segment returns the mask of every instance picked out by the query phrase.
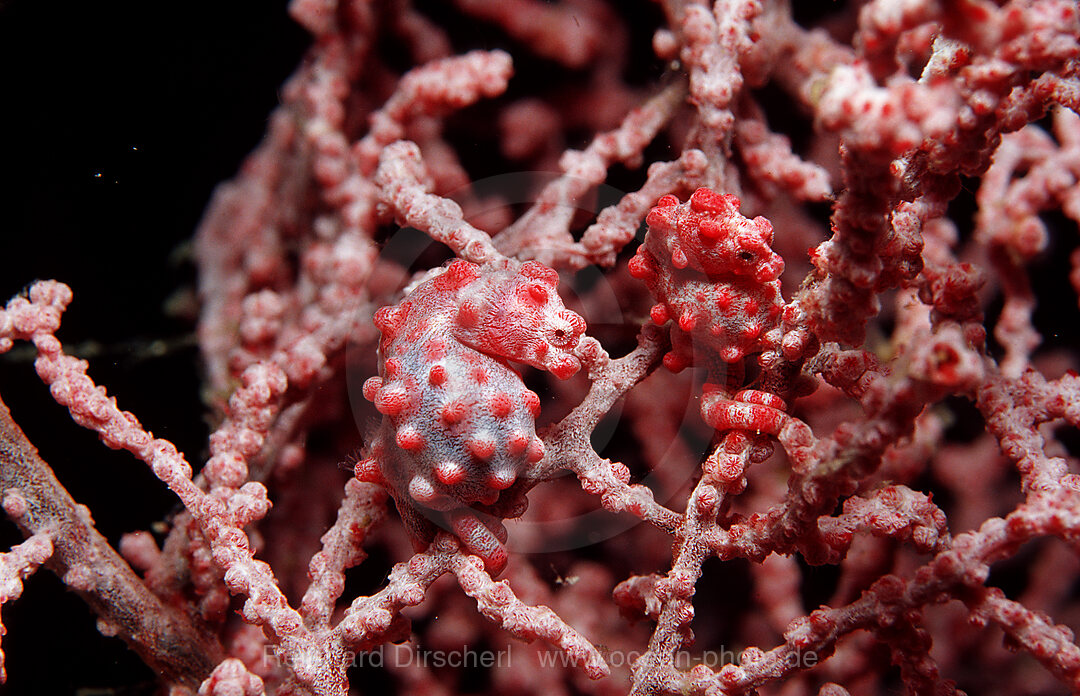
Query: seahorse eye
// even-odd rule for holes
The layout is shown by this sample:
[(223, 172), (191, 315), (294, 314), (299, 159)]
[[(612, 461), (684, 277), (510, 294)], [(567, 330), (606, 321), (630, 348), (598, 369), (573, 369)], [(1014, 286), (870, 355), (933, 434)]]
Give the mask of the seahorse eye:
[(576, 336), (573, 330), (573, 326), (565, 322), (560, 322), (552, 327), (548, 335), (548, 341), (554, 346), (561, 348), (565, 348), (575, 342)]

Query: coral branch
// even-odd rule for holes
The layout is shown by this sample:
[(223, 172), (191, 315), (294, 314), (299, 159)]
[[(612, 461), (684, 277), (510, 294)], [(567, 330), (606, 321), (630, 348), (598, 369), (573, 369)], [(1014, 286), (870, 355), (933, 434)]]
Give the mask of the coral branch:
[[(0, 402), (0, 494), (5, 512), (27, 540), (0, 556), (0, 604), (12, 599), (0, 668), (12, 691), (61, 691), (23, 645), (37, 636), (15, 627), (29, 614), (47, 636), (56, 610), (35, 599), (38, 565), (55, 573), (97, 613), (100, 633), (120, 636), (176, 696), (343, 696), (352, 692), (693, 695), (920, 693), (1080, 693), (1080, 649), (1075, 640), (1080, 564), (1080, 321), (1080, 11), (1075, 0), (660, 1), (292, 0), (288, 11), (312, 41), (237, 177), (217, 189), (191, 247), (199, 285), (171, 302), (196, 324), (202, 381), (151, 372), (187, 359), (188, 340), (76, 344), (134, 314), (110, 302), (59, 327), (73, 294), (63, 282), (33, 279), (72, 269), (133, 294), (111, 234), (79, 234), (82, 246), (60, 242), (38, 192), (60, 195), (80, 187), (49, 178), (6, 209), (38, 226), (11, 237), (45, 247), (39, 263), (6, 245), (18, 294), (0, 310), (5, 397), (32, 431), (7, 371), (35, 369), (53, 398), (106, 445), (136, 455), (181, 503), (132, 513), (138, 491), (123, 473), (87, 468), (81, 483), (113, 504), (100, 529), (118, 537), (125, 563), (53, 475)], [(116, 144), (80, 130), (95, 158), (75, 168), (112, 181), (108, 201), (140, 188), (98, 160)], [(10, 168), (44, 176), (47, 146), (82, 121), (44, 131), (20, 122), (42, 154)], [(176, 152), (181, 133), (198, 153), (210, 149), (189, 115), (146, 153)], [(121, 689), (86, 666), (65, 671), (65, 689)], [(50, 421), (60, 458), (92, 461)], [(184, 201), (158, 197), (150, 214), (183, 220)], [(178, 182), (145, 177), (172, 198), (207, 184)], [(66, 101), (6, 115), (67, 113), (68, 90), (50, 89)], [(58, 198), (57, 207), (100, 217), (100, 207)], [(110, 397), (150, 405), (137, 418)], [(106, 263), (71, 257), (74, 249), (99, 251)], [(240, 33), (227, 31), (232, 70)], [(142, 93), (170, 80), (138, 80)], [(42, 92), (12, 98), (38, 105)]]
[(209, 674), (222, 651), (214, 636), (206, 634), (187, 615), (162, 602), (147, 589), (127, 564), (95, 529), (85, 508), (76, 504), (13, 420), (6, 404), (0, 401), (0, 485), (5, 511), (29, 537), (51, 539), (52, 553), (47, 566), (91, 606), (104, 625), (127, 642), (149, 664), (159, 670), (171, 681), (195, 683)]
[(419, 149), (413, 142), (401, 141), (388, 146), (380, 155), (379, 166), (375, 178), (380, 200), (387, 205), (402, 222), (423, 231), (434, 239), (447, 245), (461, 258), (479, 264), (497, 261), (504, 257), (494, 247), (488, 235), (465, 221), (460, 206), (450, 200), (429, 193)]
[[(40, 532), (32, 535), (24, 542), (13, 547), (7, 553), (0, 553), (0, 605), (18, 598), (23, 592), (23, 581), (53, 554), (52, 536), (48, 533)], [(7, 677), (2, 649), (0, 652), (0, 683), (6, 681)], [(25, 502), (8, 498), (5, 492), (5, 498), (9, 503), (8, 507), (17, 507)], [(6, 632), (0, 623), (0, 636)], [(1, 401), (0, 407), (6, 408)]]
[(474, 557), (458, 555), (453, 563), (452, 568), (464, 592), (475, 599), (481, 612), (517, 637), (527, 640), (539, 638), (565, 652), (575, 664), (579, 664), (590, 678), (599, 679), (609, 675), (609, 670), (599, 652), (586, 640), (566, 624), (546, 606), (530, 607), (516, 599), (506, 582), (493, 582)]

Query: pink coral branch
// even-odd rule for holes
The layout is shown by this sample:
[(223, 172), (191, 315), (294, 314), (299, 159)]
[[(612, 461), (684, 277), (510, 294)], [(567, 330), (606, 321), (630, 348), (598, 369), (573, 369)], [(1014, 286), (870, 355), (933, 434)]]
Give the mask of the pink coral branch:
[(200, 686), (198, 692), (199, 696), (264, 696), (265, 692), (262, 679), (248, 671), (242, 661), (234, 658), (228, 658), (222, 662)]
[(200, 631), (188, 615), (163, 602), (146, 588), (132, 570), (94, 527), (85, 507), (77, 504), (60, 483), (12, 418), (6, 405), (0, 400), (0, 483), (5, 511), (29, 537), (50, 539), (51, 556), (47, 566), (92, 607), (103, 623), (126, 641), (147, 663), (156, 667), (171, 681), (193, 683), (210, 673), (216, 657), (222, 655), (222, 648), (215, 638)]
[(594, 680), (607, 675), (607, 667), (596, 649), (547, 607), (531, 607), (519, 601), (505, 581), (494, 582), (485, 570), (483, 559), (462, 552), (460, 542), (447, 534), (439, 534), (427, 550), (417, 554), (407, 563), (398, 564), (391, 572), (388, 586), (374, 595), (355, 599), (344, 620), (331, 633), (335, 643), (364, 651), (378, 644), (391, 632), (402, 628), (401, 609), (419, 604), (434, 581), (444, 574), (453, 572), (465, 594), (476, 599), (482, 613), (517, 637), (529, 641), (539, 638), (563, 651)]
[[(872, 693), (902, 684), (911, 693), (1080, 690), (1080, 653), (1072, 629), (1080, 518), (1075, 431), (1080, 425), (1080, 364), (1073, 349), (1075, 304), (1060, 293), (1080, 286), (1074, 222), (1080, 222), (1080, 11), (1072, 0), (850, 2), (815, 21), (808, 6), (765, 0), (669, 0), (635, 12), (607, 0), (430, 3), (294, 0), (289, 11), (314, 40), (238, 179), (219, 188), (196, 237), (205, 397), (214, 422), (199, 475), (169, 440), (156, 438), (92, 379), (56, 336), (72, 292), (58, 281), (36, 282), (0, 310), (0, 353), (30, 341), (38, 374), (78, 423), (145, 462), (183, 503), (165, 527), (122, 531), (123, 563), (0, 407), (0, 483), (5, 511), (30, 540), (0, 558), (8, 600), (36, 564), (54, 571), (179, 694), (347, 694), (353, 674), (378, 674), (414, 691), (614, 694)], [(390, 643), (439, 657), (508, 645), (511, 670), (429, 663), (374, 666)], [(501, 176), (508, 161), (534, 171), (559, 170), (526, 199)], [(392, 225), (408, 226), (443, 246), (406, 259)], [(619, 517), (629, 528), (582, 549), (564, 549), (568, 539), (602, 536), (585, 521)], [(1031, 657), (1045, 667), (1030, 683), (1000, 677)], [(989, 642), (985, 626), (1000, 628), (1018, 659)]]
[[(18, 598), (22, 593), (24, 580), (35, 572), (34, 571), (53, 554), (52, 536), (46, 532), (40, 532), (30, 536), (24, 542), (12, 547), (8, 552), (0, 553), (0, 605)], [(6, 681), (7, 675), (4, 665), (4, 655), (0, 649), (0, 683)], [(20, 505), (6, 495), (4, 499), (9, 501), (7, 507), (15, 507)], [(6, 631), (0, 623), (0, 636)], [(18, 496), (17, 492), (8, 494)]]
[(516, 598), (505, 581), (494, 582), (482, 568), (482, 564), (474, 557), (458, 555), (453, 562), (452, 569), (465, 593), (476, 600), (481, 613), (490, 619), (498, 622), (513, 635), (526, 640), (541, 639), (565, 652), (575, 664), (579, 665), (591, 679), (601, 679), (609, 674), (609, 670), (598, 650), (569, 626), (546, 606), (529, 607)]
[(536, 0), (515, 0), (496, 4), (475, 0), (456, 0), (457, 6), (474, 17), (496, 23), (506, 30), (508, 34), (524, 42), (531, 47), (536, 54), (558, 61), (572, 68), (582, 67), (595, 56), (603, 44), (605, 28), (589, 12), (591, 3), (567, 1), (555, 4), (543, 3)]
[(504, 257), (495, 247), (487, 234), (466, 222), (460, 206), (451, 200), (429, 193), (419, 148), (412, 142), (400, 141), (388, 147), (380, 154), (380, 164), (375, 176), (380, 198), (401, 222), (417, 228), (451, 248), (460, 258), (479, 264), (496, 262)]
[(617, 129), (598, 135), (583, 151), (567, 150), (559, 161), (564, 174), (545, 186), (528, 212), (497, 236), (495, 244), (506, 255), (539, 260), (554, 267), (574, 265), (572, 259), (581, 252), (571, 236), (569, 226), (581, 198), (604, 180), (608, 169), (616, 162), (634, 165), (640, 160), (641, 152), (656, 136), (682, 101), (685, 87), (675, 83), (661, 91), (640, 107), (627, 114)]
[(655, 201), (674, 192), (684, 190), (687, 185), (700, 181), (704, 173), (707, 160), (699, 149), (687, 149), (676, 161), (652, 163), (648, 169), (646, 182), (640, 190), (626, 195), (616, 205), (605, 208), (597, 217), (597, 221), (588, 227), (582, 236), (581, 245), (586, 252), (588, 261), (606, 267), (614, 265), (617, 253), (632, 240), (638, 228)]
[(405, 123), (422, 115), (434, 116), (467, 106), (482, 97), (493, 97), (504, 92), (512, 71), (510, 55), (502, 51), (474, 51), (462, 56), (433, 61), (403, 76), (395, 92), (382, 108), (371, 115), (371, 128), (368, 134), (356, 144), (355, 149), (360, 171), (366, 174), (372, 173), (383, 149), (406, 136)]
[[(245, 459), (259, 450), (265, 433), (247, 427), (222, 429), (222, 460), (232, 467), (221, 466), (222, 489), (219, 495), (205, 493), (192, 480), (191, 466), (168, 440), (153, 438), (130, 412), (122, 412), (86, 374), (87, 362), (65, 355), (54, 333), (59, 326), (60, 314), (71, 299), (70, 289), (60, 283), (40, 283), (31, 288), (30, 299), (17, 298), (6, 307), (16, 336), (33, 340), (40, 354), (34, 366), (59, 403), (66, 405), (77, 423), (96, 431), (108, 446), (125, 449), (151, 466), (155, 475), (171, 488), (199, 524), (213, 552), (214, 561), (224, 572), (224, 581), (231, 591), (248, 596), (242, 613), (250, 621), (261, 625), (290, 651), (311, 653), (315, 646), (298, 613), (289, 606), (266, 562), (256, 561), (243, 527), (265, 515), (269, 508), (265, 486), (252, 482), (239, 486), (246, 476)], [(241, 423), (250, 418), (256, 419), (250, 423), (261, 429), (268, 427), (274, 402), (285, 389), (286, 381), (281, 371), (259, 364), (245, 371), (244, 388), (237, 391), (230, 403)], [(322, 680), (324, 688), (332, 688), (319, 665), (321, 656), (296, 675), (309, 685)]]
[(674, 532), (680, 517), (655, 501), (652, 491), (642, 485), (629, 485), (629, 471), (624, 466), (599, 457), (588, 444), (588, 437), (602, 417), (623, 394), (643, 378), (652, 369), (663, 346), (656, 331), (647, 326), (640, 335), (638, 348), (623, 358), (611, 360), (596, 343), (583, 342), (587, 368), (593, 383), (588, 395), (566, 418), (543, 435), (547, 455), (527, 475), (529, 487), (550, 476), (558, 469), (567, 469), (577, 474), (586, 492), (600, 496), (605, 509), (615, 512), (627, 511), (669, 532)]
[(323, 549), (312, 558), (309, 569), (311, 583), (302, 601), (301, 612), (305, 617), (308, 625), (314, 628), (328, 628), (334, 605), (344, 589), (344, 574), (347, 569), (360, 564), (366, 557), (361, 545), (365, 538), (384, 518), (386, 495), (383, 489), (351, 479), (346, 485), (345, 497), (334, 525), (322, 538)]
[(784, 136), (770, 132), (760, 111), (754, 108), (750, 113), (739, 119), (734, 128), (734, 142), (752, 178), (763, 183), (768, 182), (802, 200), (815, 201), (826, 200), (833, 194), (827, 171), (818, 165), (803, 160), (792, 152), (790, 140)]

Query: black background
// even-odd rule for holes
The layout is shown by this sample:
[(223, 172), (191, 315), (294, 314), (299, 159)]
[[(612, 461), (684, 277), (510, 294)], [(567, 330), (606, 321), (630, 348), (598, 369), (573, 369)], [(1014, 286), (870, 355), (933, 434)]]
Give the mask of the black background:
[[(282, 83), (299, 62), (310, 37), (287, 16), (285, 3), (248, 0), (173, 3), (0, 0), (0, 303), (38, 279), (55, 278), (72, 286), (75, 297), (59, 334), (66, 346), (91, 358), (90, 374), (154, 433), (171, 439), (195, 462), (202, 457), (206, 434), (191, 320), (165, 314), (165, 303), (192, 288), (195, 276), (186, 247), (215, 185), (231, 176), (260, 139)], [(29, 579), (23, 597), (3, 607), (8, 684), (0, 689), (10, 694), (140, 694), (154, 691), (154, 676), (118, 639), (101, 637), (86, 606), (47, 571)], [(172, 510), (177, 502), (143, 465), (127, 453), (108, 450), (57, 406), (35, 374), (26, 348), (0, 356), (0, 396), (76, 500), (90, 507), (100, 531), (115, 544), (122, 533), (149, 526)], [(13, 524), (0, 520), (0, 547), (21, 540)]]

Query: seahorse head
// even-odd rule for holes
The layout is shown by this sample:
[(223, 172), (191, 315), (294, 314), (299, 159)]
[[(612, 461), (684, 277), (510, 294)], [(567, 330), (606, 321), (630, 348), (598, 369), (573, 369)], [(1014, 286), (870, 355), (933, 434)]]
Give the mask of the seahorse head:
[[(463, 344), (496, 358), (530, 365), (550, 372), (561, 379), (569, 378), (580, 369), (580, 361), (572, 354), (586, 328), (584, 318), (566, 308), (557, 292), (558, 276), (555, 271), (537, 262), (529, 261), (514, 269), (488, 272), (462, 290), (454, 326), (454, 336)], [(457, 261), (446, 272), (454, 271), (454, 265), (465, 262)]]
[(686, 203), (680, 204), (677, 197), (670, 195), (661, 198), (648, 216), (649, 234), (646, 243), (658, 258), (669, 257), (677, 270), (689, 267), (704, 273), (712, 279), (727, 277), (744, 278), (755, 283), (768, 283), (777, 279), (785, 268), (782, 258), (771, 249), (773, 230), (771, 223), (763, 217), (747, 218), (739, 213), (740, 200), (732, 194), (720, 194), (706, 188), (699, 188)]

